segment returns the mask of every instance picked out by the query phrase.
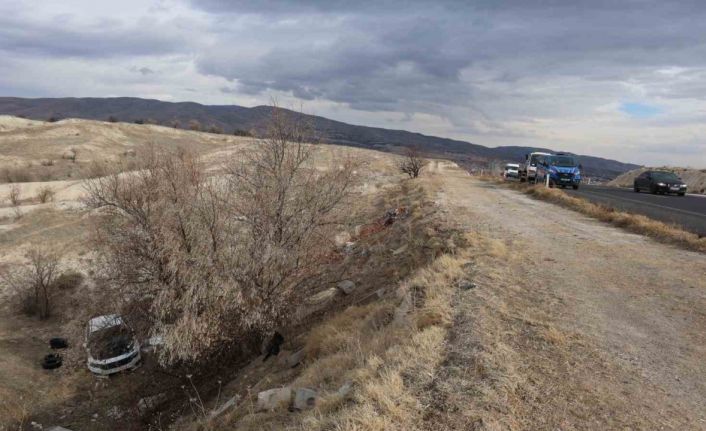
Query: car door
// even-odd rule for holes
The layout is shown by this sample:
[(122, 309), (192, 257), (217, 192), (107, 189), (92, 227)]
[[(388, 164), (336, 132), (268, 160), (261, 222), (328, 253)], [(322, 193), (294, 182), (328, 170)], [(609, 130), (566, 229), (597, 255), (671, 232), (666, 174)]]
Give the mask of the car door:
[(536, 167), (535, 182), (539, 182), (543, 180), (544, 176), (544, 171), (543, 167), (544, 163), (544, 156), (540, 155), (536, 157), (535, 163)]
[(647, 174), (643, 172), (642, 174), (638, 175), (635, 179), (635, 187), (640, 188), (644, 188), (644, 180), (646, 175)]
[(644, 187), (647, 189), (651, 189), (651, 188), (653, 184), (653, 178), (651, 173), (647, 173), (645, 177), (644, 183)]
[(640, 176), (641, 177), (638, 184), (640, 188), (644, 189), (648, 189), (650, 186), (649, 181), (650, 183), (650, 175), (647, 171)]

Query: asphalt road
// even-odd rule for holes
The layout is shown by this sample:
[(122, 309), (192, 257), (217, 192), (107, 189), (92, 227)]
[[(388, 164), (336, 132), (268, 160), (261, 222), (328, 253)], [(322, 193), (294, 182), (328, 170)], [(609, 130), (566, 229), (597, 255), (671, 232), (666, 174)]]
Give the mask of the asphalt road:
[(653, 195), (647, 192), (635, 193), (632, 189), (601, 186), (592, 186), (582, 184), (579, 190), (565, 189), (569, 194), (575, 194), (596, 203), (602, 203), (629, 212), (641, 214), (667, 223), (679, 225), (686, 230), (706, 236), (706, 196), (689, 195), (682, 197), (675, 195)]

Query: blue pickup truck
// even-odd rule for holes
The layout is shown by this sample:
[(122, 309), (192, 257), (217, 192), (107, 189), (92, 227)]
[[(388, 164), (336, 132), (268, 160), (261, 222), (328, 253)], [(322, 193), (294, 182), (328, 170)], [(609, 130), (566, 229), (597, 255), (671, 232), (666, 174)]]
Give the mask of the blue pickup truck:
[(550, 187), (557, 186), (564, 188), (570, 186), (574, 189), (578, 189), (581, 182), (581, 172), (582, 166), (573, 155), (558, 153), (560, 154), (554, 154), (542, 156), (538, 161), (537, 166), (537, 172), (535, 178), (535, 183), (545, 183), (548, 177)]

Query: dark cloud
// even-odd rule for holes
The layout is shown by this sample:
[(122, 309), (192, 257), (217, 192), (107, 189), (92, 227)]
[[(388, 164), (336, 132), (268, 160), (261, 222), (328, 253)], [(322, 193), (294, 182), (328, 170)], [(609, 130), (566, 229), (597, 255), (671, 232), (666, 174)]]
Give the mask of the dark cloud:
[(155, 71), (147, 67), (142, 67), (138, 68), (134, 66), (130, 68), (130, 72), (131, 71), (135, 73), (138, 73), (144, 76), (150, 75), (155, 73)]
[[(138, 96), (217, 103), (262, 104), (275, 96), (321, 108), (316, 114), (382, 126), (402, 127), (490, 144), (557, 146), (587, 152), (586, 146), (605, 149), (597, 154), (621, 156), (632, 154), (640, 141), (658, 148), (662, 142), (706, 151), (693, 137), (705, 134), (706, 94), (706, 5), (703, 1), (613, 0), (360, 0), (186, 0), (158, 1), (147, 7), (139, 0), (95, 6), (95, 2), (76, 0), (58, 3), (27, 0), (0, 5), (0, 89), (19, 95), (59, 95), (113, 95), (119, 91)], [(661, 107), (659, 116), (635, 118), (620, 111), (624, 103)], [(53, 85), (59, 76), (63, 86)]]
[(138, 22), (124, 23), (115, 20), (105, 19), (90, 25), (82, 25), (65, 18), (38, 20), (16, 15), (0, 15), (0, 50), (18, 55), (60, 57), (95, 58), (106, 58), (122, 56), (136, 56), (159, 55), (178, 52), (188, 46), (188, 39), (168, 25), (161, 24), (144, 18)]
[[(482, 67), (492, 74), (487, 83), (511, 83), (539, 77), (575, 77), (588, 81), (623, 82), (644, 71), (677, 64), (692, 67), (706, 67), (706, 33), (702, 23), (706, 21), (706, 8), (693, 1), (680, 4), (657, 1), (582, 1), (576, 2), (554, 1), (471, 2), (449, 1), (436, 3), (392, 1), (377, 2), (279, 1), (260, 2), (206, 0), (193, 3), (207, 11), (236, 15), (246, 13), (264, 16), (253, 33), (268, 41), (259, 55), (244, 60), (238, 51), (226, 50), (243, 34), (226, 35), (197, 60), (200, 72), (236, 81), (241, 92), (252, 95), (271, 90), (290, 92), (301, 100), (323, 99), (346, 103), (356, 109), (437, 112), (440, 104), (473, 105), (488, 86), (464, 79), (464, 71)], [(266, 15), (279, 14), (277, 19), (267, 20)], [(297, 25), (281, 25), (288, 19)]]

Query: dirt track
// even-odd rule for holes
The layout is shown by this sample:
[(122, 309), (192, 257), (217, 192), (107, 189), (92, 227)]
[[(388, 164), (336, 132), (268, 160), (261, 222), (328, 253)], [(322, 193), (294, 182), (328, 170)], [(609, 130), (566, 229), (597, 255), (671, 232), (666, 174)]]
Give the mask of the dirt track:
[(439, 203), (447, 209), (449, 223), (468, 231), (480, 232), (486, 252), (479, 255), (470, 274), (479, 287), (468, 291), (459, 291), (456, 305), (457, 317), (449, 343), (447, 361), (433, 388), (428, 422), (433, 429), (706, 429), (706, 257), (702, 254), (680, 250), (597, 222), (581, 215), (472, 178), (459, 169), (442, 168)]

